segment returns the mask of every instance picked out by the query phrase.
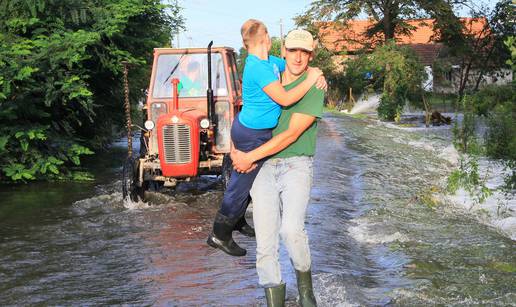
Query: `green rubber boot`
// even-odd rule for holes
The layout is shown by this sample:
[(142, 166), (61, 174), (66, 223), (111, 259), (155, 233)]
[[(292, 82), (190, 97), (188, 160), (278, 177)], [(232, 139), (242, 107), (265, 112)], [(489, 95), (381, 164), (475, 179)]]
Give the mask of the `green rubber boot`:
[(281, 284), (275, 287), (271, 287), (265, 288), (265, 293), (268, 307), (284, 307), (285, 305), (286, 287), (284, 283)]
[(305, 307), (312, 307), (317, 306), (316, 300), (313, 291), (312, 281), (311, 270), (306, 271), (308, 272), (303, 272), (296, 270), (297, 286), (298, 286), (300, 306)]

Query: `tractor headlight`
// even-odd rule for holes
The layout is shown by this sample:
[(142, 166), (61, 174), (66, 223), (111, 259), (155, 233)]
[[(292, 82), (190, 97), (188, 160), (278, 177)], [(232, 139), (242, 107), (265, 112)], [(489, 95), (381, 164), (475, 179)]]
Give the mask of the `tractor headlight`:
[(204, 129), (210, 128), (209, 127), (210, 123), (208, 119), (206, 118), (205, 118), (201, 120), (200, 123), (200, 127)]
[(145, 129), (150, 130), (154, 129), (155, 125), (153, 121), (149, 120), (148, 120), (146, 121), (145, 121), (144, 125)]

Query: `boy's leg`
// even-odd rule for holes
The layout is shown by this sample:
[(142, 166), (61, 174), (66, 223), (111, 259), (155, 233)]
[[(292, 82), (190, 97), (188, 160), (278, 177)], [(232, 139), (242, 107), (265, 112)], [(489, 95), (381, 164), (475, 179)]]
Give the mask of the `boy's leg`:
[(283, 212), (282, 217), (280, 233), (282, 239), (286, 247), (290, 257), (296, 270), (304, 272), (309, 270), (311, 265), (311, 260), (307, 234), (304, 227), (306, 212), (310, 197), (310, 192), (312, 184), (312, 157), (302, 156), (282, 159), (281, 167), (282, 171), (278, 183), (281, 187), (281, 199)]
[(281, 220), (280, 209), (280, 200), (278, 188), (275, 179), (275, 159), (266, 161), (255, 180), (251, 191), (251, 195), (253, 203), (253, 219), (255, 228), (257, 245), (256, 252), (256, 266), (259, 279), (259, 284), (265, 287), (273, 287), (281, 284), (281, 273), (279, 261), (279, 232)]
[[(245, 213), (248, 203), (249, 192), (255, 178), (258, 173), (263, 161), (258, 163), (258, 167), (251, 172), (246, 174), (233, 171), (222, 201), (221, 207), (218, 212), (214, 223), (213, 230), (209, 235), (207, 243), (214, 248), (218, 248), (227, 253), (234, 256), (241, 256), (245, 255), (246, 251), (238, 246), (233, 240), (231, 234), (240, 219)], [(233, 142), (236, 148), (243, 151), (249, 151), (258, 147), (269, 140), (272, 136), (272, 132), (270, 129), (264, 130), (256, 130), (247, 128), (240, 123), (237, 117), (233, 123), (231, 132)]]
[[(258, 165), (256, 169), (249, 173), (239, 173), (233, 170), (221, 205), (221, 213), (226, 214), (230, 217), (240, 217), (244, 214), (248, 204), (249, 193), (255, 178), (263, 164), (263, 160), (257, 163)], [(231, 131), (231, 135), (235, 148), (244, 152), (248, 152), (260, 146), (272, 138), (272, 130), (270, 129), (257, 130), (248, 128), (241, 124), (237, 115), (233, 123)]]
[(263, 163), (259, 163), (257, 168), (249, 173), (239, 173), (233, 170), (226, 190), (223, 197), (220, 210), (221, 213), (230, 218), (240, 218), (244, 214), (248, 204), (249, 192), (258, 173)]

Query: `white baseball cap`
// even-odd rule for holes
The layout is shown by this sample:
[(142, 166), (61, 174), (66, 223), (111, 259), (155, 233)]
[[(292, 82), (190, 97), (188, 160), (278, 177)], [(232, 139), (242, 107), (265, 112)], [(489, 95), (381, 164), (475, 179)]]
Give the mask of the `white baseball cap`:
[(311, 33), (305, 30), (296, 29), (289, 32), (286, 37), (285, 42), (285, 48), (290, 49), (302, 49), (308, 51), (313, 51), (314, 47), (314, 41)]

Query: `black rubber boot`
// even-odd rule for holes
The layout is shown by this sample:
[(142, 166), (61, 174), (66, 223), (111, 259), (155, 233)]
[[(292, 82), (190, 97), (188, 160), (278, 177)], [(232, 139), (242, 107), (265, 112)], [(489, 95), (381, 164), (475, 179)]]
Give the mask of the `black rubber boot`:
[(284, 283), (281, 284), (275, 287), (271, 287), (265, 288), (265, 293), (268, 307), (284, 307), (285, 303), (286, 287)]
[(299, 302), (302, 307), (310, 307), (317, 306), (316, 300), (313, 291), (312, 278), (311, 274), (311, 270), (306, 271), (308, 272), (303, 272), (296, 270), (296, 275), (297, 283), (299, 294)]
[(237, 222), (235, 226), (235, 230), (239, 231), (242, 234), (249, 237), (255, 237), (255, 232), (254, 228), (250, 226), (247, 222), (244, 214)]
[(219, 212), (217, 212), (214, 223), (212, 232), (210, 234), (207, 240), (208, 245), (219, 249), (232, 256), (242, 256), (246, 255), (246, 250), (237, 245), (234, 241), (232, 237), (232, 232), (235, 226), (236, 221), (229, 218), (223, 215)]

